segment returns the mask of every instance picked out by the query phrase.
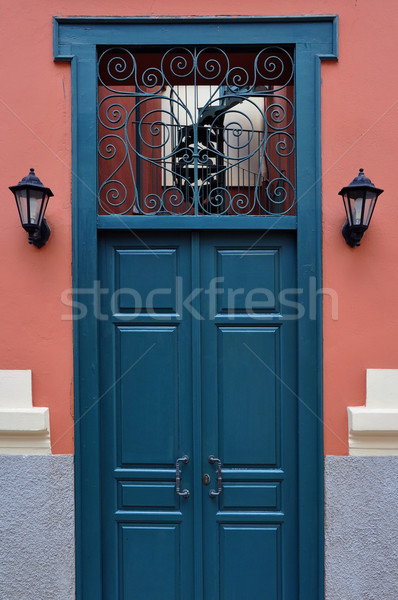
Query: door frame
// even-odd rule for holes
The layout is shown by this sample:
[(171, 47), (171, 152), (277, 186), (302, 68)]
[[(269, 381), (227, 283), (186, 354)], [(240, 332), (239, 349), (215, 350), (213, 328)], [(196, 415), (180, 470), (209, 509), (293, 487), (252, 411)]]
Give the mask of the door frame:
[[(297, 287), (303, 290), (300, 299), (307, 311), (298, 322), (298, 399), (298, 432), (304, 443), (299, 444), (300, 464), (307, 464), (306, 473), (299, 473), (299, 513), (298, 518), (300, 555), (299, 576), (299, 600), (318, 600), (324, 597), (323, 478), (322, 376), (322, 301), (320, 293), (316, 297), (316, 319), (307, 309), (315, 304), (309, 295), (322, 287), (320, 86), (320, 60), (337, 60), (338, 17), (334, 15), (310, 16), (192, 17), (55, 17), (53, 22), (54, 42), (54, 61), (71, 61), (72, 99), (72, 189), (73, 277), (74, 300), (84, 302), (88, 309), (87, 317), (74, 321), (75, 448), (77, 599), (82, 600), (101, 600), (101, 519), (100, 490), (98, 325), (95, 315), (95, 298), (78, 291), (91, 289), (98, 278), (97, 230), (114, 228), (130, 230), (162, 227), (195, 229), (297, 229)], [(153, 45), (166, 46), (175, 38), (177, 45), (203, 44), (204, 39), (208, 45), (232, 44), (243, 47), (249, 43), (295, 46), (297, 217), (228, 217), (220, 222), (218, 217), (153, 217), (131, 216), (120, 218), (97, 216), (97, 124), (95, 107), (97, 102), (97, 46)]]

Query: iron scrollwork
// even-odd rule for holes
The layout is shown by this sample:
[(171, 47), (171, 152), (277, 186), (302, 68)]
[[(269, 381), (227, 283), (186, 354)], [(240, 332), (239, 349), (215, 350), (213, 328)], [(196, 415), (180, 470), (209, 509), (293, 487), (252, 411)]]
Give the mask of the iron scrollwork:
[(98, 63), (98, 102), (99, 214), (261, 215), (266, 214), (294, 214), (295, 197), (294, 64), (292, 53), (282, 47), (268, 47), (240, 54), (213, 48), (170, 48), (162, 54), (134, 52), (127, 48), (109, 48), (100, 55)]

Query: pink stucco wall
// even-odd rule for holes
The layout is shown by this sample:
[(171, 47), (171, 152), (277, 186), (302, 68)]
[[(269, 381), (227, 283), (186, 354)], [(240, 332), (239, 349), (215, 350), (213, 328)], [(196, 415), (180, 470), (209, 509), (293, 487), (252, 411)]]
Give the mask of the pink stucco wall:
[[(53, 453), (72, 453), (73, 446), (72, 324), (63, 318), (70, 310), (61, 303), (62, 291), (71, 287), (71, 145), (70, 65), (52, 62), (52, 15), (196, 15), (281, 14), (340, 14), (339, 62), (322, 64), (322, 138), (324, 265), (324, 287), (334, 289), (338, 299), (337, 315), (332, 315), (330, 296), (325, 299), (324, 333), (325, 454), (346, 454), (348, 450), (346, 406), (365, 403), (365, 368), (398, 368), (398, 320), (396, 306), (398, 295), (398, 204), (394, 184), (397, 180), (398, 82), (396, 77), (398, 20), (398, 2), (386, 0), (375, 10), (375, 0), (287, 0), (278, 3), (270, 0), (252, 0), (242, 4), (241, 0), (204, 0), (191, 6), (184, 0), (140, 2), (128, 0), (87, 0), (83, 2), (76, 0), (21, 0), (2, 4), (0, 24), (1, 87), (0, 98), (0, 161), (2, 185), (2, 222), (0, 274), (1, 333), (0, 369), (32, 369), (34, 405), (50, 407)], [(7, 188), (29, 172), (31, 165), (55, 194), (46, 213), (53, 232), (49, 244), (40, 251), (27, 245), (27, 237), (20, 227), (14, 201)], [(344, 220), (338, 190), (355, 176), (359, 167), (364, 167), (367, 175), (385, 191), (378, 204), (371, 227), (360, 249), (350, 250), (339, 233)]]

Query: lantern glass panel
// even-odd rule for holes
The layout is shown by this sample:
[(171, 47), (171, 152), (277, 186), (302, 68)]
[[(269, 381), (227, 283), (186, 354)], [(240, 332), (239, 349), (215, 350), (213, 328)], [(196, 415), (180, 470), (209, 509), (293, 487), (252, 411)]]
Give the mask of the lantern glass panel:
[(26, 225), (28, 223), (28, 219), (27, 196), (27, 189), (22, 189), (15, 192), (16, 201), (22, 225)]
[(367, 191), (366, 194), (365, 204), (364, 219), (363, 224), (367, 226), (368, 226), (371, 218), (377, 198), (377, 193), (372, 191)]
[(351, 220), (351, 217), (349, 211), (349, 205), (348, 201), (347, 194), (344, 193), (342, 196), (344, 206), (346, 214), (347, 220), (350, 224)]
[(346, 208), (347, 218), (348, 222), (350, 226), (357, 226), (363, 224), (364, 208), (364, 204), (366, 196), (366, 190), (362, 187), (356, 189), (354, 188), (347, 190), (343, 197), (344, 203)]
[(43, 197), (40, 216), (39, 224), (40, 226), (42, 222), (44, 217), (45, 211), (46, 213), (47, 206), (49, 199), (50, 195), (49, 197), (46, 193)]
[(361, 196), (357, 196), (354, 200), (353, 197), (351, 201), (352, 213), (352, 225), (361, 225), (362, 221), (363, 203), (363, 197), (361, 193)]
[(30, 203), (30, 215), (29, 224), (34, 225), (40, 225), (40, 218), (43, 213), (42, 212), (43, 192), (39, 190), (31, 189), (29, 194), (30, 198), (29, 197)]

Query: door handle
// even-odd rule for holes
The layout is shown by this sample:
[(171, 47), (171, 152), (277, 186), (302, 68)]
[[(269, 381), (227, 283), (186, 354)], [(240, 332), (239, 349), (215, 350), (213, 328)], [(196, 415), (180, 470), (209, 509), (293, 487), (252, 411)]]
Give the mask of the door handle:
[(180, 468), (180, 463), (187, 464), (189, 463), (189, 458), (186, 454), (184, 456), (177, 459), (176, 464), (176, 491), (177, 495), (187, 499), (190, 495), (189, 489), (185, 489), (181, 491), (180, 490), (181, 479)]
[(212, 498), (213, 498), (220, 495), (222, 491), (222, 477), (221, 460), (217, 458), (213, 455), (208, 456), (208, 462), (213, 465), (217, 463), (217, 478), (218, 490), (211, 490), (208, 495)]

